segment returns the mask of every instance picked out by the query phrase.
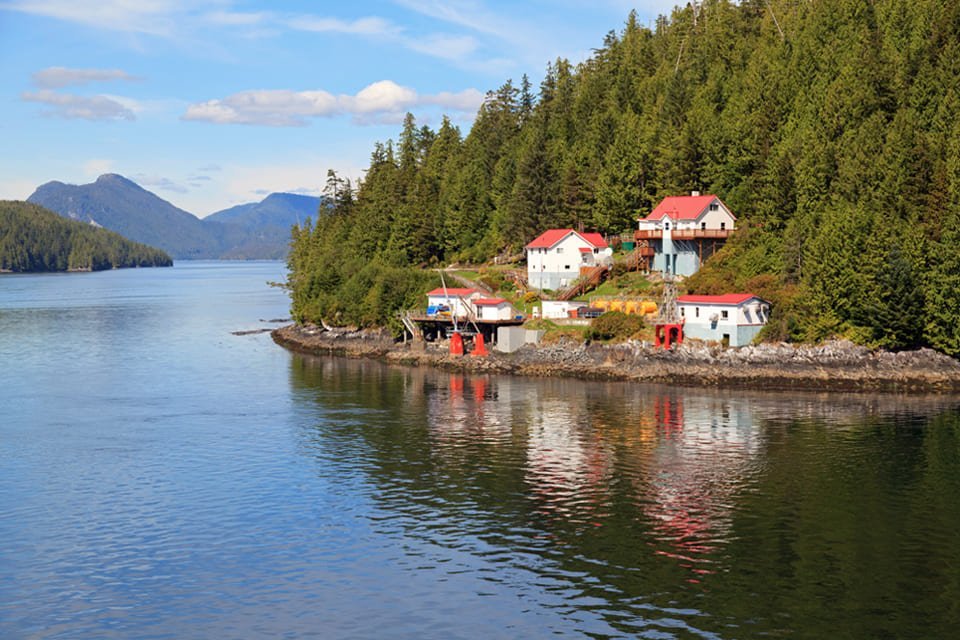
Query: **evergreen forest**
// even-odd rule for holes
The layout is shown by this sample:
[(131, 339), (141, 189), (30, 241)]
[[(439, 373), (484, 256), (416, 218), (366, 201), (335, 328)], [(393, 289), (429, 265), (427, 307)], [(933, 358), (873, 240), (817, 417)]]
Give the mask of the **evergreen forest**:
[(374, 146), (363, 182), (355, 186), (330, 171), (327, 182), (328, 206), (314, 226), (295, 229), (289, 261), (293, 313), (299, 321), (386, 324), (396, 309), (422, 304), (421, 293), (435, 282), (428, 266), (455, 261), (477, 262), (520, 255), (525, 244), (546, 228), (572, 227), (612, 234), (628, 231), (665, 196), (699, 191), (718, 195), (738, 217), (738, 234), (684, 286), (692, 293), (750, 291), (774, 302), (774, 316), (762, 337), (769, 340), (816, 341), (835, 336), (893, 349), (929, 346), (956, 356), (960, 349), (960, 2), (935, 0), (703, 0), (643, 26), (631, 13), (621, 29), (609, 32), (587, 60), (575, 66), (562, 58), (549, 63), (539, 87), (522, 77), (490, 91), (466, 134), (445, 118), (434, 131), (408, 115), (396, 140)]
[(161, 250), (130, 241), (113, 232), (87, 224), (66, 219), (37, 205), (14, 201), (0, 201), (0, 270), (10, 272), (91, 271), (128, 267), (172, 266), (172, 259)]

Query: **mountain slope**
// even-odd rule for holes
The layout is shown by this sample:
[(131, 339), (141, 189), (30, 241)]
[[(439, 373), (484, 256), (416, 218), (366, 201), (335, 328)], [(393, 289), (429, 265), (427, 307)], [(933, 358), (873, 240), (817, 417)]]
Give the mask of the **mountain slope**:
[(64, 217), (109, 229), (129, 239), (163, 249), (178, 259), (275, 259), (284, 257), (288, 249), (291, 227), (315, 216), (321, 203), (321, 198), (282, 193), (271, 194), (261, 202), (241, 205), (213, 214), (202, 220), (175, 206), (120, 175), (104, 174), (91, 184), (73, 185), (55, 181), (42, 185), (28, 198), (29, 202), (45, 207)]
[(54, 213), (34, 204), (14, 201), (0, 201), (0, 270), (18, 272), (81, 270), (101, 270), (114, 268), (152, 266), (170, 266), (173, 262), (166, 253), (152, 247), (130, 241), (113, 232), (76, 221), (66, 220)]
[(242, 242), (233, 246), (222, 255), (226, 258), (280, 258), (286, 255), (289, 247), (291, 227), (315, 218), (322, 202), (321, 198), (285, 193), (272, 193), (260, 202), (238, 205), (212, 214), (204, 219), (204, 223), (221, 224), (242, 228), (246, 233)]
[(132, 240), (161, 248), (177, 258), (216, 258), (223, 252), (224, 239), (191, 214), (178, 208), (129, 180), (116, 174), (104, 174), (91, 184), (81, 185), (70, 185), (54, 181), (42, 185), (28, 198), (28, 202), (40, 205), (71, 219), (104, 227)]
[(272, 193), (259, 203), (251, 203), (239, 205), (209, 215), (203, 220), (236, 224), (248, 229), (254, 229), (266, 227), (282, 227), (287, 230), (292, 226), (315, 216), (322, 202), (321, 198), (288, 193)]

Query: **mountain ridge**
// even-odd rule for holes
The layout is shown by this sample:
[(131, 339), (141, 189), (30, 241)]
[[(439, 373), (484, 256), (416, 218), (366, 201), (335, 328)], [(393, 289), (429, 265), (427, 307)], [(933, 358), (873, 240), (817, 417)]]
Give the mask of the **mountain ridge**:
[(100, 176), (92, 183), (76, 185), (54, 180), (39, 186), (27, 201), (44, 207), (66, 218), (109, 229), (131, 240), (163, 249), (177, 259), (281, 259), (287, 252), (291, 227), (316, 214), (323, 199), (295, 194), (273, 193), (259, 202), (242, 204), (201, 218), (174, 205), (120, 174), (107, 173)]

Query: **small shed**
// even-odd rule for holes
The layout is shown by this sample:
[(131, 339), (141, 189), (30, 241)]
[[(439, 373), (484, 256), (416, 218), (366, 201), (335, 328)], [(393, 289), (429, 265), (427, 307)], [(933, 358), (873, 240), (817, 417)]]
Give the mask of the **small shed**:
[(541, 317), (545, 319), (559, 319), (571, 317), (570, 312), (579, 308), (589, 306), (589, 302), (581, 301), (542, 300), (541, 305)]
[(504, 298), (477, 298), (472, 300), (472, 304), (476, 310), (476, 317), (480, 320), (508, 320), (513, 318), (516, 314), (515, 310), (511, 304)]

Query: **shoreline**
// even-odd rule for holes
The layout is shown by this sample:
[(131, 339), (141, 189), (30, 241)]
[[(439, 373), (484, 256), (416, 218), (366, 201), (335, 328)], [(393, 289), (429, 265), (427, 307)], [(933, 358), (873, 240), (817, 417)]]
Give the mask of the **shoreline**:
[(833, 342), (818, 346), (762, 345), (730, 349), (687, 343), (673, 351), (656, 350), (636, 342), (607, 345), (567, 342), (545, 345), (528, 345), (509, 355), (493, 351), (486, 357), (451, 356), (435, 344), (415, 343), (395, 343), (389, 335), (374, 331), (328, 331), (315, 327), (293, 324), (270, 331), (275, 343), (296, 353), (376, 359), (386, 363), (413, 366), (427, 366), (454, 371), (546, 377), (565, 377), (605, 381), (620, 381), (712, 387), (786, 391), (793, 390), (855, 392), (933, 393), (960, 393), (960, 362), (930, 349), (902, 352), (875, 351), (846, 342)]

